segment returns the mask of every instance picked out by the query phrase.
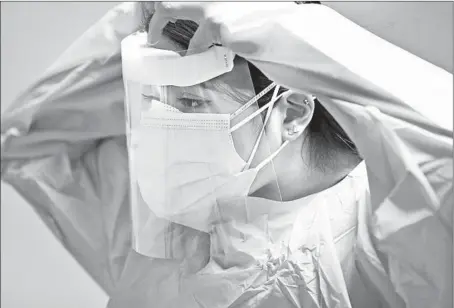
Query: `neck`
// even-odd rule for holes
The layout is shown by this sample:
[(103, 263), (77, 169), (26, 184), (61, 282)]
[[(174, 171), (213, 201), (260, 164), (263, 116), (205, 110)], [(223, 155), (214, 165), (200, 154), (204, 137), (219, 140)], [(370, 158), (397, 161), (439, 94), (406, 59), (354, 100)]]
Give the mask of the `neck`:
[(257, 193), (260, 197), (277, 200), (287, 201), (296, 200), (325, 190), (333, 186), (344, 178), (359, 164), (360, 160), (354, 155), (347, 153), (336, 153), (332, 159), (336, 162), (335, 166), (328, 168), (315, 168), (309, 160), (309, 152), (306, 150), (301, 151), (301, 147), (293, 148), (289, 144), (289, 147), (283, 155), (274, 161), (274, 179), (277, 175), (277, 180), (279, 188), (279, 196), (277, 199), (275, 179), (272, 184), (267, 185), (260, 189)]

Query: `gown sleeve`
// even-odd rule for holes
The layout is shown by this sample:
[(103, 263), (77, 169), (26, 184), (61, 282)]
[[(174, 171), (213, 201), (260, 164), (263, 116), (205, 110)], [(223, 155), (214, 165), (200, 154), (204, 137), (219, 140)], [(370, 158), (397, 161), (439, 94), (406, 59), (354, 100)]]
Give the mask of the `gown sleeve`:
[[(271, 79), (289, 88), (314, 93), (356, 144), (367, 165), (370, 195), (360, 209), (357, 254), (357, 265), (367, 283), (375, 288), (389, 307), (452, 307), (452, 79), (452, 75), (373, 35), (325, 6), (303, 5), (267, 20), (250, 23), (240, 31), (262, 48), (253, 53), (239, 54), (251, 61)], [(123, 270), (131, 247), (127, 165), (120, 50), (120, 40), (140, 27), (141, 12), (137, 3), (125, 3), (117, 6), (73, 44), (44, 74), (42, 78), (20, 96), (2, 116), (2, 180), (12, 185), (34, 208), (68, 250), (110, 296)]]
[(118, 4), (73, 43), (42, 76), (38, 81), (18, 97), (2, 115), (1, 132), (1, 179), (12, 186), (34, 209), (64, 246), (107, 293), (111, 294), (124, 266), (127, 255), (131, 247), (128, 166), (125, 138), (124, 99), (120, 51), (120, 43), (123, 38), (139, 29), (142, 16), (140, 2)]
[(249, 26), (225, 25), (232, 35), (260, 47), (240, 54), (253, 63), (272, 80), (289, 88), (314, 94), (339, 123), (356, 145), (367, 166), (370, 195), (360, 207), (357, 250), (357, 267), (368, 284), (377, 290), (386, 306), (411, 308), (422, 307), (452, 307), (452, 283), (453, 242), (452, 229), (453, 195), (452, 189), (453, 157), (452, 115), (453, 111), (453, 80), (451, 74), (387, 42), (355, 24), (326, 6), (320, 5), (304, 5), (262, 21), (249, 19)]

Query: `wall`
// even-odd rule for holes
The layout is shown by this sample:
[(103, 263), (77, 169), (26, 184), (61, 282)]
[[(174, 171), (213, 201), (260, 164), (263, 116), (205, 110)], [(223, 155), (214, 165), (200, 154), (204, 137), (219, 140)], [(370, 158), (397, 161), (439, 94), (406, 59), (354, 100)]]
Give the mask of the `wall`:
[[(1, 307), (6, 308), (78, 308), (105, 307), (108, 298), (55, 239), (26, 202), (7, 185), (1, 183)], [(64, 2), (25, 2), (21, 3), (1, 2), (1, 27), (2, 31), (1, 46), (1, 110), (3, 111), (14, 98), (34, 81), (70, 44), (111, 7), (112, 3)]]
[[(104, 307), (108, 298), (55, 240), (27, 204), (8, 186), (2, 183), (1, 206), (1, 248), (2, 270), (1, 274), (2, 286), (1, 307), (6, 308), (42, 307), (51, 308), (56, 307), (75, 308)], [(1, 24), (2, 30), (1, 53), (1, 110), (3, 111), (15, 97), (41, 74), (64, 49), (90, 25), (105, 13), (115, 3), (103, 2), (25, 2), (19, 3), (1, 2)], [(346, 16), (380, 36), (452, 72), (452, 3), (397, 2), (337, 3), (327, 3)]]
[(453, 10), (454, 4), (451, 2), (432, 2), (428, 1), (424, 2), (401, 2), (397, 1), (393, 2), (380, 2), (327, 2), (326, 4), (358, 24), (364, 27), (375, 34), (404, 49), (411, 52), (420, 57), (452, 73), (453, 69)]

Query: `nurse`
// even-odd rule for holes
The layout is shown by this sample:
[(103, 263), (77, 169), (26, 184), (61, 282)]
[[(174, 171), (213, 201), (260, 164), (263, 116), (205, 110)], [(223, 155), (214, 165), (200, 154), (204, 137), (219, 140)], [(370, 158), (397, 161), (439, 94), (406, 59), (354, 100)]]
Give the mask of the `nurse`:
[[(278, 94), (285, 93), (275, 105), (270, 115), (267, 135), (274, 150), (287, 140), (292, 141), (273, 161), (278, 178), (283, 200), (294, 200), (324, 190), (342, 179), (359, 164), (361, 158), (354, 144), (335, 119), (310, 92), (304, 92), (304, 80), (301, 80), (301, 91), (289, 91), (284, 87), (278, 88)], [(149, 40), (153, 47), (177, 50), (205, 50), (214, 42), (214, 37), (221, 34), (207, 29), (213, 27), (203, 22), (197, 33), (194, 21), (178, 20), (175, 25), (166, 23), (173, 18), (165, 18), (166, 14), (189, 14), (184, 18), (190, 18), (200, 23), (195, 11), (200, 9), (203, 16), (210, 8), (224, 5), (202, 4), (182, 4), (181, 8), (175, 3), (166, 3), (171, 8), (163, 9), (164, 4), (156, 3), (157, 10), (149, 25)], [(181, 98), (184, 93), (176, 87), (169, 90), (175, 96), (173, 105), (183, 112), (191, 113), (230, 113), (246, 102), (236, 93), (245, 88), (244, 84), (247, 79), (240, 69), (236, 69), (227, 77), (221, 77), (215, 80), (226, 85), (221, 92), (213, 89), (212, 93), (220, 93), (209, 100), (198, 99), (194, 93), (188, 98)], [(253, 90), (258, 94), (273, 83), (251, 62), (247, 62), (247, 72), (253, 84)], [(271, 100), (274, 88), (264, 94), (258, 101), (258, 106), (261, 107)], [(250, 138), (236, 142), (236, 147), (244, 147), (244, 144), (253, 144), (255, 140)], [(240, 57), (235, 65), (244, 66), (245, 60)], [(190, 89), (185, 89), (185, 93), (197, 92), (197, 86)], [(263, 159), (265, 154), (258, 153), (256, 161)], [(244, 5), (238, 5), (238, 10), (248, 10)], [(282, 4), (282, 7), (290, 6), (297, 6), (293, 3)], [(193, 40), (201, 40), (200, 36), (207, 40), (194, 43)], [(164, 29), (162, 34), (155, 29)], [(241, 80), (233, 84), (231, 80)], [(196, 32), (196, 38), (190, 40)], [(264, 4), (266, 10), (269, 4)], [(254, 131), (248, 133), (254, 136)], [(241, 153), (244, 149), (238, 149)], [(272, 9), (274, 5), (267, 9)]]
[[(108, 307), (150, 307), (312, 307), (452, 307), (452, 112), (444, 112), (452, 106), (452, 76), (376, 37), (324, 6), (311, 4), (297, 6), (292, 3), (171, 3), (140, 6), (123, 6), (106, 17), (96, 29), (106, 52), (80, 75), (80, 63), (60, 65), (28, 95), (37, 98), (48, 81), (73, 71), (88, 82), (87, 89), (96, 84), (115, 88), (109, 68), (118, 67), (118, 58), (111, 57), (119, 41), (139, 28), (132, 21), (143, 13), (152, 12), (146, 20), (149, 44), (158, 48), (165, 40), (174, 49), (205, 50), (215, 44), (225, 46), (238, 55), (231, 80), (220, 80), (222, 91), (211, 91), (211, 99), (170, 91), (175, 97), (172, 107), (185, 114), (197, 113), (216, 114), (233, 112), (247, 102), (238, 99), (238, 89), (249, 90), (240, 79), (249, 73), (255, 96), (274, 82), (278, 85), (259, 99), (259, 108), (278, 98), (263, 118), (270, 152), (258, 150), (251, 167), (259, 166), (271, 154), (281, 149), (272, 162), (275, 178), (266, 178), (252, 196), (219, 204), (219, 222), (209, 232), (187, 226), (184, 220), (172, 222), (171, 254), (158, 258), (136, 254), (129, 239), (128, 202), (117, 201), (126, 195), (119, 189), (113, 198), (109, 187), (127, 187), (125, 144), (113, 137), (123, 134), (113, 123), (120, 122), (112, 108), (106, 108), (108, 119), (96, 122), (103, 137), (80, 158), (81, 164), (72, 165), (64, 185), (49, 184), (49, 178), (58, 179), (57, 166), (66, 159), (49, 152), (45, 163), (38, 157), (27, 157), (36, 165), (42, 165), (41, 174), (22, 176), (18, 170), (37, 170), (17, 163), (24, 149), (42, 149), (32, 127), (12, 136), (17, 123), (25, 122), (30, 113), (11, 112), (1, 138), (9, 132), (9, 147), (2, 158), (6, 168), (1, 174), (20, 191), (26, 187), (41, 192), (29, 197), (37, 208), (46, 203), (47, 213), (58, 221), (70, 250), (112, 297)], [(63, 83), (54, 88), (54, 100), (61, 100), (58, 110), (74, 108), (69, 102), (82, 99), (82, 93)], [(109, 245), (105, 245), (90, 212), (76, 204), (96, 206), (107, 205), (109, 215), (100, 215), (99, 220), (112, 227), (107, 234)], [(246, 131), (233, 140), (240, 156), (246, 161), (241, 145), (251, 147), (260, 128), (251, 126), (250, 135)], [(90, 183), (90, 162), (95, 162), (100, 185), (77, 194), (79, 182)], [(280, 198), (269, 197), (266, 183), (276, 178)], [(84, 151), (84, 143), (76, 138), (70, 152), (72, 159)], [(102, 30), (106, 23), (116, 31), (114, 39)], [(42, 112), (32, 113), (33, 122), (48, 119)], [(74, 193), (70, 201), (60, 196), (72, 186)], [(153, 95), (145, 86), (141, 93), (146, 100)], [(124, 167), (109, 171), (106, 167), (119, 164)], [(88, 136), (81, 126), (79, 136)], [(107, 94), (109, 101), (121, 99)], [(106, 102), (106, 95), (94, 96)], [(199, 24), (198, 31), (188, 19)], [(394, 59), (392, 66), (386, 64), (388, 59)], [(94, 114), (86, 111), (88, 121)], [(102, 247), (112, 247), (104, 253)]]
[[(388, 294), (386, 284), (359, 271), (372, 262), (367, 250), (372, 242), (364, 238), (366, 229), (358, 223), (369, 220), (365, 212), (370, 211), (369, 190), (364, 165), (358, 166), (363, 152), (370, 169), (384, 164), (370, 150), (371, 136), (378, 133), (393, 136), (388, 130), (392, 122), (380, 125), (386, 118), (377, 107), (390, 102), (400, 105), (403, 99), (414, 99), (400, 89), (396, 89), (387, 81), (389, 73), (368, 63), (368, 67), (358, 65), (351, 50), (339, 47), (333, 34), (325, 32), (330, 20), (325, 15), (324, 24), (318, 24), (313, 19), (324, 11), (319, 5), (308, 5), (298, 9), (293, 3), (264, 4), (257, 8), (250, 3), (227, 4), (223, 3), (156, 3), (148, 28), (148, 44), (153, 47), (187, 51), (187, 56), (215, 46), (226, 46), (247, 61), (254, 89), (259, 96), (272, 82), (265, 74), (281, 86), (276, 93), (270, 91), (259, 99), (259, 107), (265, 107), (277, 97), (265, 119), (266, 139), (274, 156), (273, 164), (280, 200), (269, 196), (270, 186), (252, 188), (248, 198), (237, 201), (218, 199), (219, 223), (210, 231), (192, 218), (202, 208), (209, 212), (208, 208), (193, 206), (194, 212), (184, 210), (183, 219), (156, 208), (157, 215), (183, 225), (210, 233), (210, 260), (194, 275), (183, 276), (177, 281), (181, 292), (170, 305), (178, 305), (235, 306), (248, 307), (253, 303), (264, 306), (278, 303), (281, 307), (290, 297), (299, 298), (298, 304), (355, 306), (408, 305), (415, 300), (414, 281), (406, 286), (411, 295), (397, 291), (397, 296)], [(193, 95), (188, 109), (178, 93), (170, 103), (182, 113), (233, 113), (240, 100), (225, 101), (221, 99), (228, 92), (235, 92), (235, 87), (226, 82), (221, 93), (202, 96), (199, 100)], [(210, 142), (200, 132), (200, 138), (174, 138), (174, 133), (166, 131), (171, 140), (148, 151), (144, 157), (150, 158), (153, 151), (163, 147), (168, 155), (173, 156), (171, 149), (184, 148), (184, 143), (197, 143), (202, 150)], [(395, 189), (403, 184), (402, 197), (419, 188), (405, 173), (414, 173), (412, 161), (406, 161), (395, 176), (408, 184), (396, 183)], [(388, 220), (391, 214), (415, 203), (409, 200), (387, 205), (387, 199), (374, 205), (384, 208), (381, 219)], [(342, 38), (346, 41), (355, 35), (361, 35), (373, 45), (381, 43), (346, 24)], [(234, 138), (239, 154), (243, 145), (252, 145), (254, 139), (241, 136), (254, 136), (255, 129)], [(153, 203), (153, 185), (146, 185), (138, 176), (144, 202)], [(366, 106), (358, 110), (346, 108), (339, 114), (340, 99)], [(245, 80), (244, 71), (234, 71), (232, 79)], [(260, 166), (268, 155), (258, 151), (256, 163)], [(419, 99), (411, 102), (417, 111), (422, 112)], [(449, 227), (446, 216), (436, 228)], [(285, 287), (276, 282), (290, 274)], [(306, 287), (293, 289), (287, 286), (301, 283)], [(446, 252), (444, 264), (449, 267), (450, 254)], [(194, 183), (182, 172), (184, 183)], [(288, 219), (285, 215), (303, 215), (297, 219)], [(411, 210), (407, 212), (401, 219), (411, 219)], [(175, 202), (170, 202), (165, 208), (174, 210)], [(365, 284), (377, 284), (376, 288), (364, 288)], [(256, 182), (267, 183), (258, 174)], [(427, 199), (421, 206), (433, 207)], [(170, 173), (163, 172), (163, 179), (169, 179)], [(398, 159), (392, 157), (388, 163), (395, 164)], [(344, 119), (346, 110), (353, 119)], [(343, 123), (350, 133), (346, 133), (339, 123)], [(359, 151), (349, 136), (359, 143)], [(374, 191), (373, 202), (381, 193)], [(302, 267), (302, 272), (295, 271), (293, 267)], [(440, 90), (449, 96), (447, 89), (429, 89)], [(190, 152), (183, 150), (184, 156), (191, 156)], [(306, 20), (301, 26), (297, 18)], [(223, 163), (231, 164), (227, 156)], [(334, 120), (336, 112), (340, 122)], [(145, 158), (139, 168), (146, 165)], [(174, 159), (181, 164), (184, 159)], [(306, 273), (315, 272), (315, 277)], [(370, 183), (374, 183), (374, 173)]]

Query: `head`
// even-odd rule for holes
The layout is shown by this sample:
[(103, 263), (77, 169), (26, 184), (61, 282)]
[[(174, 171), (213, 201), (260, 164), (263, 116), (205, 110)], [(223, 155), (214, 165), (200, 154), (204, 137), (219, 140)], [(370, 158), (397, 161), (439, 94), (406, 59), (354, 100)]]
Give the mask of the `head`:
[[(272, 110), (266, 130), (266, 145), (261, 145), (252, 165), (260, 162), (287, 140), (291, 142), (273, 161), (275, 171), (282, 182), (297, 181), (303, 179), (310, 180), (310, 175), (316, 174), (319, 179), (321, 174), (328, 176), (356, 164), (361, 160), (354, 144), (336, 121), (317, 99), (312, 97), (311, 93), (293, 93), (282, 87), (278, 90), (282, 96)], [(177, 102), (174, 107), (186, 112), (231, 113), (272, 83), (259, 69), (249, 62), (237, 56), (233, 71), (203, 84), (203, 91), (198, 91), (198, 87), (183, 89), (173, 89), (168, 92), (181, 98), (169, 101)], [(155, 47), (176, 50), (186, 50), (192, 37), (197, 29), (198, 25), (191, 21), (179, 20), (174, 23), (169, 23), (164, 30), (165, 40)], [(233, 134), (235, 145), (240, 155), (246, 160), (254, 144), (261, 126), (261, 118), (256, 119), (237, 132)], [(274, 91), (271, 91), (258, 100), (258, 107), (262, 106), (271, 100)], [(148, 29), (148, 25), (151, 15), (144, 8), (144, 28)], [(249, 110), (242, 118), (253, 111)], [(298, 172), (306, 174), (299, 177)]]

